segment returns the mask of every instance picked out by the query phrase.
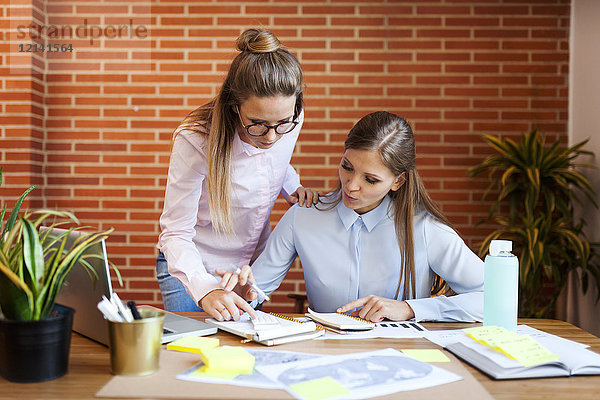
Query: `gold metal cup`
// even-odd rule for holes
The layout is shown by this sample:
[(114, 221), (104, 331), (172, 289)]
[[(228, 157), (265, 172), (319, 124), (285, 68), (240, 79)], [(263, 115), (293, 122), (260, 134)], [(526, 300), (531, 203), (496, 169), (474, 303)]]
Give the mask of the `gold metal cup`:
[(111, 372), (116, 375), (148, 375), (158, 370), (161, 342), (165, 313), (160, 311), (140, 310), (141, 319), (130, 322), (116, 322), (107, 320), (109, 337), (110, 350)]

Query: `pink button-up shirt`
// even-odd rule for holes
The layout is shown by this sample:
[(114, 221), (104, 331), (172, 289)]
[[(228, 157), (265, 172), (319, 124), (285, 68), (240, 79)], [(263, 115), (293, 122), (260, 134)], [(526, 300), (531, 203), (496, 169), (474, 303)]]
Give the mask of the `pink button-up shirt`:
[(196, 303), (211, 291), (217, 289), (220, 278), (213, 273), (216, 268), (231, 270), (235, 266), (241, 266), (252, 263), (262, 251), (270, 232), (269, 215), (280, 192), (286, 197), (300, 186), (299, 176), (289, 163), (303, 122), (303, 112), (299, 118), (300, 122), (293, 131), (285, 135), (268, 150), (256, 148), (242, 141), (236, 133), (232, 147), (232, 186), (231, 201), (235, 235), (216, 234), (213, 230), (210, 218), (207, 186), (208, 162), (206, 151), (209, 137), (184, 129), (178, 129), (173, 145), (168, 174), (163, 212), (160, 218), (161, 232), (157, 246), (165, 256), (170, 274), (180, 280)]

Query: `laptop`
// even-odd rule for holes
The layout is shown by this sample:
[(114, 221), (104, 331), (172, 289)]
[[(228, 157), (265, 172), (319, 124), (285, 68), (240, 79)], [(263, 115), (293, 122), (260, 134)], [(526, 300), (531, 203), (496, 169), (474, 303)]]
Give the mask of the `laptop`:
[[(81, 265), (74, 266), (67, 276), (66, 282), (57, 298), (57, 303), (62, 304), (75, 309), (73, 325), (73, 331), (108, 346), (108, 333), (107, 324), (102, 314), (97, 307), (97, 303), (101, 300), (103, 295), (109, 298), (112, 292), (110, 273), (105, 241), (102, 241), (90, 247), (86, 252), (94, 254), (101, 254), (102, 258), (87, 258), (88, 262), (97, 273), (97, 279), (90, 278), (91, 273)], [(187, 336), (203, 336), (217, 333), (217, 328), (206, 323), (165, 311), (164, 325), (162, 343), (166, 343)], [(76, 239), (85, 233), (81, 231), (72, 231), (68, 234), (67, 247), (74, 243)], [(53, 228), (52, 235), (56, 236), (66, 232), (65, 229)], [(41, 226), (40, 231), (49, 229)], [(144, 310), (152, 307), (143, 305)]]

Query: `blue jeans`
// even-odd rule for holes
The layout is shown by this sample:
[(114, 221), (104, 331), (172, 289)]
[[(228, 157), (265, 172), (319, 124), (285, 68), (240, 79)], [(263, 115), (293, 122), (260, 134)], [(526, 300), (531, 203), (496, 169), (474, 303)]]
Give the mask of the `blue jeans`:
[(162, 252), (159, 252), (156, 261), (156, 266), (157, 278), (163, 301), (164, 309), (168, 311), (203, 311), (195, 302), (186, 291), (182, 283), (176, 278), (170, 275), (168, 271), (168, 264)]

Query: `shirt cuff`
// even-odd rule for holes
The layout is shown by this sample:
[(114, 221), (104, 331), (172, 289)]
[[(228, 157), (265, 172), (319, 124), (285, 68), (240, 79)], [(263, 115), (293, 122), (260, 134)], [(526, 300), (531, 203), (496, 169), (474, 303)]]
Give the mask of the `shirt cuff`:
[(415, 316), (414, 319), (416, 322), (423, 321), (437, 321), (442, 319), (438, 309), (439, 308), (435, 296), (430, 298), (425, 298), (417, 299), (405, 300), (408, 305), (410, 306), (413, 311)]
[(190, 278), (189, 286), (185, 285), (188, 292), (197, 305), (201, 299), (211, 292), (215, 290), (222, 289), (216, 279), (211, 275), (207, 273), (203, 273)]

